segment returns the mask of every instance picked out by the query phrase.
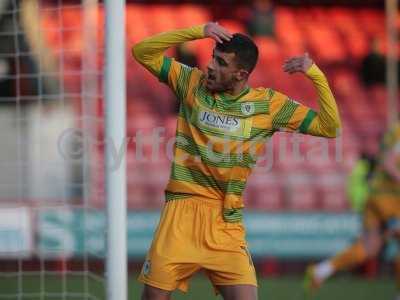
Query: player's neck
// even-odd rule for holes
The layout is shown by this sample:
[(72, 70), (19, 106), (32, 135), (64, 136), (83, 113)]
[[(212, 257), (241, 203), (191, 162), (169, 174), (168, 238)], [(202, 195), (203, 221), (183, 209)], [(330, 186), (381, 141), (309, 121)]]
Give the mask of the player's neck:
[(230, 97), (235, 98), (235, 97), (240, 95), (244, 90), (248, 88), (247, 82), (242, 82), (238, 83), (230, 89), (226, 90), (222, 93)]

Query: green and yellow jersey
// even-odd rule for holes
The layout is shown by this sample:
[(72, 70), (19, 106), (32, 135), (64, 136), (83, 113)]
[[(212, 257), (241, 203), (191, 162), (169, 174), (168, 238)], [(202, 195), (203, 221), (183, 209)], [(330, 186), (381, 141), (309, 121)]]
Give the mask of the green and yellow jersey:
[(172, 89), (180, 101), (180, 107), (176, 135), (176, 141), (170, 179), (166, 189), (166, 201), (191, 197), (213, 199), (223, 202), (225, 221), (236, 222), (242, 220), (243, 194), (247, 179), (256, 162), (257, 155), (263, 152), (266, 140), (279, 130), (292, 131), (321, 136), (335, 137), (340, 126), (340, 119), (335, 101), (324, 75), (315, 64), (308, 70), (307, 75), (314, 83), (319, 94), (320, 112), (316, 112), (281, 93), (270, 88), (246, 88), (240, 94), (233, 97), (222, 93), (210, 93), (205, 86), (205, 76), (201, 70), (186, 66), (164, 55), (165, 50), (174, 45), (196, 39), (204, 38), (204, 25), (164, 33), (148, 38), (133, 47), (133, 56), (144, 66)]
[(381, 149), (378, 160), (378, 164), (371, 183), (371, 190), (372, 194), (393, 194), (400, 197), (400, 185), (398, 181), (394, 178), (385, 170), (384, 161), (386, 155), (388, 151), (395, 151), (397, 159), (396, 162), (397, 169), (400, 170), (400, 123), (397, 123), (387, 131), (384, 135), (383, 139), (381, 143)]

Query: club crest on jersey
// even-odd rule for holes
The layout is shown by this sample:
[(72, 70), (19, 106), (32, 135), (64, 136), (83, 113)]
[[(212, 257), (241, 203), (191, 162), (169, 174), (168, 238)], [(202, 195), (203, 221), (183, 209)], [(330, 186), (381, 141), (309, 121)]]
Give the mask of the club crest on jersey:
[(254, 103), (242, 103), (241, 105), (241, 109), (242, 113), (246, 115), (250, 115), (254, 113), (255, 109)]
[(142, 271), (143, 275), (147, 276), (150, 272), (151, 266), (150, 260), (146, 260), (143, 266)]

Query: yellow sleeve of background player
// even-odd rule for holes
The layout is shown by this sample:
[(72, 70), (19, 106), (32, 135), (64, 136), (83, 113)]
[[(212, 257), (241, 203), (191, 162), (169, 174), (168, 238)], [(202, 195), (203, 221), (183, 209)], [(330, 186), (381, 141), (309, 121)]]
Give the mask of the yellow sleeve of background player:
[(307, 76), (312, 80), (317, 90), (319, 98), (318, 100), (321, 111), (317, 112), (291, 99), (282, 93), (274, 92), (270, 104), (270, 114), (272, 117), (272, 126), (274, 130), (298, 131), (305, 134), (327, 137), (336, 137), (341, 126), (340, 118), (335, 100), (324, 75), (314, 63), (307, 72)]
[(164, 54), (167, 49), (173, 46), (192, 40), (204, 38), (204, 25), (199, 25), (184, 29), (176, 30), (162, 33), (148, 38), (133, 46), (132, 53), (135, 59), (153, 74), (159, 78), (159, 80), (169, 85), (173, 91), (177, 94), (178, 98), (183, 99), (186, 95), (191, 77), (195, 73), (199, 79), (202, 72), (196, 68), (192, 68), (175, 61), (175, 59), (165, 56)]
[[(393, 149), (400, 149), (400, 138), (400, 122), (397, 122), (391, 126), (383, 136), (383, 139), (381, 143), (381, 149), (383, 153), (387, 151), (389, 151)], [(399, 152), (400, 154), (400, 151), (396, 151)]]

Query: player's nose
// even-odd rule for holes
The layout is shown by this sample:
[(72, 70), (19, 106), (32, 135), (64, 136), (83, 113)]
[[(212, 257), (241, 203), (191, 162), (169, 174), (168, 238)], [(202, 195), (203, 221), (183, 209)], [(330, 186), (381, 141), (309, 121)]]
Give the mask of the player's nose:
[(214, 71), (215, 70), (213, 62), (213, 60), (212, 60), (208, 63), (207, 68), (209, 72), (211, 71)]

